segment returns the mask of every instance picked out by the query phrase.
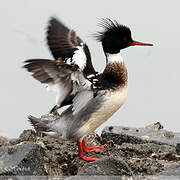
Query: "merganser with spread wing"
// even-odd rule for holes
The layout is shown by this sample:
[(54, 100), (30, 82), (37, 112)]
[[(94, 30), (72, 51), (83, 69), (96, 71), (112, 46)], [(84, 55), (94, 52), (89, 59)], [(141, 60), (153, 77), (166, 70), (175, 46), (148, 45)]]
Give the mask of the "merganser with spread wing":
[(55, 18), (52, 18), (49, 24), (47, 34), (48, 45), (55, 59), (56, 60), (34, 59), (25, 61), (25, 68), (30, 72), (32, 72), (33, 77), (49, 87), (54, 88), (57, 92), (56, 105), (51, 111), (51, 113), (55, 113), (57, 109), (65, 105), (71, 105), (61, 113), (57, 120), (54, 121), (41, 118), (41, 119), (29, 116), (30, 121), (36, 130), (52, 136), (66, 140), (74, 141), (78, 141), (78, 156), (83, 159), (89, 161), (94, 161), (98, 159), (93, 156), (86, 157), (82, 151), (89, 152), (105, 151), (105, 149), (99, 146), (87, 147), (84, 137), (92, 132), (113, 115), (124, 103), (127, 96), (128, 88), (128, 73), (124, 62), (120, 54), (121, 50), (130, 46), (152, 46), (152, 44), (138, 42), (133, 40), (131, 36), (131, 32), (129, 28), (109, 19), (103, 19), (101, 26), (104, 28), (102, 32), (98, 32), (95, 36), (98, 41), (101, 42), (106, 58), (106, 66), (102, 74), (97, 74), (92, 65), (90, 53), (87, 45), (78, 37), (74, 31), (69, 29), (61, 22)]

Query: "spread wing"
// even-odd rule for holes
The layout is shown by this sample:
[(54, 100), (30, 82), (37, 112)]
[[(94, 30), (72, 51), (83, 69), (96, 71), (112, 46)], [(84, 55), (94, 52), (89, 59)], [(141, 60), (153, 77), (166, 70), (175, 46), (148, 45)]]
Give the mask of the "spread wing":
[(50, 50), (52, 54), (55, 59), (61, 58), (67, 63), (73, 63), (78, 65), (79, 67), (85, 74), (87, 76), (91, 74), (95, 74), (96, 72), (94, 69), (92, 64), (90, 52), (88, 47), (76, 34), (74, 30), (71, 30), (67, 27), (61, 22), (57, 19), (53, 17), (50, 21), (49, 24), (47, 32), (47, 42)]
[(78, 37), (74, 31), (68, 28), (61, 22), (55, 18), (52, 18), (49, 23), (47, 34), (47, 42), (52, 53), (55, 59), (55, 61), (44, 59), (32, 59), (25, 61), (24, 67), (30, 72), (31, 72), (33, 77), (42, 83), (47, 85), (49, 89), (49, 87), (57, 92), (56, 103), (59, 106), (65, 105), (72, 101), (73, 96), (77, 93), (79, 89), (89, 89), (92, 84), (87, 78), (87, 76), (94, 76), (96, 73), (92, 65), (90, 53), (87, 45)]
[(26, 63), (24, 66), (28, 71), (32, 73), (32, 75), (34, 78), (42, 83), (47, 84), (58, 84), (64, 77), (64, 80), (72, 73), (78, 70), (79, 69), (77, 65), (70, 65), (66, 64), (61, 60), (59, 59), (55, 61), (50, 60), (46, 59), (31, 59), (24, 62)]
[(79, 89), (91, 89), (92, 84), (89, 80), (85, 78), (84, 74), (80, 71), (79, 66), (75, 64), (67, 64), (61, 59), (56, 60), (40, 59), (32, 59), (25, 61), (24, 69), (25, 68), (30, 72), (31, 72), (33, 77), (37, 80), (44, 84), (46, 84), (48, 88), (57, 92), (56, 103), (59, 106), (68, 104), (76, 93), (77, 93)]

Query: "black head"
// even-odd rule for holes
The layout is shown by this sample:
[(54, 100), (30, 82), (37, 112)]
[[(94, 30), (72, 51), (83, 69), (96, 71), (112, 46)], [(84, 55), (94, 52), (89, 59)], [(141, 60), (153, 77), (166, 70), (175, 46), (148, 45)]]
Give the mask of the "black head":
[(110, 53), (112, 54), (119, 53), (121, 49), (127, 48), (127, 47), (135, 45), (153, 45), (151, 44), (147, 44), (134, 41), (133, 40), (131, 36), (131, 32), (129, 28), (125, 26), (120, 24), (116, 21), (113, 21), (109, 19), (103, 19), (99, 25), (105, 29), (101, 32), (99, 32), (95, 35), (97, 40), (101, 42), (102, 42), (103, 49), (105, 53)]

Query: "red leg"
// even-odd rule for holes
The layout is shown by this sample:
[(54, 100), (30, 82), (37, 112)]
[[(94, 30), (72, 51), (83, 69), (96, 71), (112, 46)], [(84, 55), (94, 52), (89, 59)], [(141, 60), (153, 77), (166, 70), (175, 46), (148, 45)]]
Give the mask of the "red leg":
[(93, 152), (97, 152), (104, 151), (105, 153), (105, 148), (98, 146), (87, 147), (87, 145), (85, 141), (85, 137), (82, 141), (82, 144), (84, 151), (88, 153)]
[(90, 157), (85, 156), (83, 152), (83, 148), (82, 141), (79, 141), (77, 142), (78, 146), (78, 157), (86, 161), (95, 161), (99, 159), (97, 158), (93, 155), (94, 156), (88, 156)]

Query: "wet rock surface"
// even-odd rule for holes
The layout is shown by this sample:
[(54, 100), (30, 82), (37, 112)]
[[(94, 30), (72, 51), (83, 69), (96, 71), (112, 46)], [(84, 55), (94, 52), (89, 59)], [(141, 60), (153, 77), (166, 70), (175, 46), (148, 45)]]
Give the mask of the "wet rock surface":
[(113, 126), (107, 127), (103, 130), (102, 134), (102, 143), (104, 143), (104, 141), (103, 140), (108, 139), (113, 139), (114, 142), (120, 145), (125, 142), (131, 143), (134, 144), (148, 143), (151, 142), (156, 144), (160, 144), (177, 145), (179, 142), (180, 144), (180, 133), (176, 133), (162, 129), (164, 127), (159, 123), (155, 123), (154, 125), (150, 125), (145, 127), (146, 128), (133, 128), (117, 126)]
[(93, 162), (87, 162), (77, 157), (77, 144), (73, 142), (64, 141), (47, 136), (41, 133), (37, 133), (33, 130), (24, 130), (18, 139), (9, 140), (0, 136), (0, 175), (3, 176), (35, 175), (40, 176), (71, 176), (75, 177), (84, 176), (124, 176), (129, 177), (153, 175), (167, 175), (165, 176), (175, 175), (180, 176), (180, 162), (179, 147), (180, 138), (179, 133), (175, 133), (164, 130), (161, 124), (156, 123), (153, 125), (148, 126), (145, 128), (113, 127), (106, 127), (100, 136), (94, 133), (87, 136), (86, 139), (88, 146), (99, 145), (105, 147), (106, 151), (107, 152), (89, 153), (88, 156), (95, 154), (100, 160)]

